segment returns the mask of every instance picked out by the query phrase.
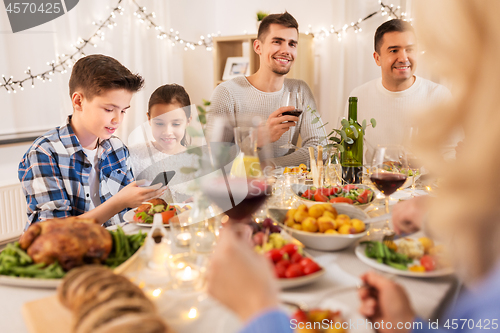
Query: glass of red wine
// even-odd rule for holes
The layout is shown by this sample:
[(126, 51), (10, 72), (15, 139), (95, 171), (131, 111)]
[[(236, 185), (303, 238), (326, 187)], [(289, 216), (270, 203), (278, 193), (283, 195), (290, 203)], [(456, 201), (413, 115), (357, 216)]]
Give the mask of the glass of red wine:
[(370, 179), (377, 189), (384, 194), (385, 200), (385, 209), (386, 213), (389, 213), (389, 196), (398, 190), (406, 181), (408, 169), (408, 165), (405, 151), (403, 147), (398, 145), (390, 145), (384, 146), (378, 145), (375, 149), (370, 169)]
[[(291, 111), (287, 111), (282, 113), (282, 117), (288, 115), (298, 117), (303, 113), (303, 96), (301, 92), (285, 92), (282, 97), (280, 107), (289, 106), (293, 106), (296, 108)], [(299, 148), (292, 143), (292, 128), (289, 128), (288, 131), (289, 133), (288, 142), (279, 148), (291, 149), (295, 149)]]
[(245, 220), (258, 210), (265, 201), (271, 190), (267, 183), (264, 179), (256, 178), (232, 177), (218, 177), (206, 182), (202, 186), (203, 191), (211, 201), (224, 211), (225, 214), (229, 216), (232, 221), (241, 221)]
[[(235, 133), (236, 141), (241, 152), (255, 149), (255, 143), (259, 141), (263, 143), (263, 148), (254, 156), (237, 154), (230, 162), (226, 159), (227, 164), (221, 165), (217, 165), (218, 170), (209, 177), (204, 179), (201, 185), (201, 189), (208, 199), (218, 206), (230, 219), (232, 225), (236, 224), (232, 222), (247, 222), (251, 216), (260, 208), (272, 191), (267, 175), (268, 171), (268, 167), (269, 153), (268, 149), (269, 137), (265, 131), (259, 131), (257, 127), (249, 133), (253, 134), (242, 138), (240, 131), (236, 128)], [(224, 159), (218, 153), (214, 153), (213, 160), (217, 163)], [(233, 172), (238, 165), (240, 172)]]

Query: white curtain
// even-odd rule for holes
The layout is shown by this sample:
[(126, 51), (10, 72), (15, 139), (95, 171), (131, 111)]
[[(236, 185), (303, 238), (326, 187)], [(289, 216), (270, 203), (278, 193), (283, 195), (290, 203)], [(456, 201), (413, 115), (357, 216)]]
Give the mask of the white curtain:
[[(114, 21), (118, 24), (113, 29), (105, 28), (105, 40), (96, 39), (97, 47), (87, 47), (84, 52), (88, 54), (99, 53), (114, 57), (133, 72), (141, 74), (145, 79), (145, 88), (133, 97), (131, 106), (117, 134), (124, 142), (132, 130), (146, 119), (147, 104), (150, 94), (159, 86), (174, 80), (182, 83), (182, 78), (172, 77), (171, 72), (176, 73), (175, 66), (182, 66), (181, 53), (173, 54), (171, 44), (157, 39), (155, 31), (146, 29), (133, 14), (136, 8), (130, 0), (124, 0), (121, 5), (125, 10), (124, 15), (118, 15)], [(16, 79), (25, 77), (24, 71), (30, 66), (33, 73), (43, 72), (49, 68), (46, 63), (56, 59), (56, 54), (71, 54), (75, 49), (69, 45), (75, 44), (79, 37), (87, 38), (95, 32), (96, 28), (91, 22), (106, 19), (118, 2), (117, 0), (85, 0), (79, 2), (77, 6), (66, 14), (52, 21), (26, 31), (12, 34), (5, 10), (0, 10), (0, 49), (0, 73)], [(65, 74), (57, 73), (51, 76), (52, 82), (43, 83), (39, 80), (35, 80), (35, 88), (31, 89), (31, 83), (25, 85), (24, 91), (8, 94), (4, 91), (0, 91), (1, 118), (0, 127), (0, 134), (17, 133), (28, 131), (46, 130), (62, 124), (72, 111), (68, 85), (71, 69)], [(161, 25), (168, 28), (170, 15), (167, 1), (154, 1), (154, 11)], [(151, 1), (137, 0), (145, 6), (153, 5)]]
[[(146, 87), (133, 98), (132, 106), (117, 134), (125, 143), (129, 133), (146, 119), (147, 102), (151, 93), (160, 85), (174, 82), (185, 86), (194, 104), (200, 104), (203, 99), (209, 99), (213, 90), (213, 54), (199, 47), (194, 51), (184, 51), (182, 46), (172, 46), (168, 40), (157, 40), (155, 31), (148, 30), (132, 15), (135, 8), (131, 0), (124, 0), (121, 6), (125, 8), (124, 15), (116, 18), (117, 25), (113, 30), (105, 29), (105, 41), (99, 41), (96, 48), (91, 47), (85, 50), (87, 54), (100, 53), (113, 56), (134, 72), (140, 73), (146, 80)], [(237, 35), (256, 32), (255, 15), (257, 11), (276, 13), (287, 10), (298, 20), (301, 32), (308, 30), (315, 32), (332, 25), (337, 29), (380, 9), (379, 0), (314, 0), (306, 3), (301, 0), (253, 0), (218, 0), (190, 1), (136, 0), (141, 4), (156, 13), (156, 22), (166, 29), (178, 30), (182, 38), (195, 41), (202, 35), (219, 32), (223, 35)], [(343, 114), (348, 95), (353, 88), (381, 75), (373, 59), (373, 36), (376, 28), (388, 18), (378, 14), (359, 25), (363, 30), (356, 35), (351, 28), (340, 42), (333, 36), (315, 39), (315, 84), (312, 88), (316, 98), (319, 111), (325, 121), (329, 122), (328, 128), (338, 125), (338, 117)], [(17, 78), (24, 77), (24, 71), (29, 65), (34, 73), (45, 71), (47, 67), (46, 62), (55, 59), (55, 54), (70, 53), (75, 49), (70, 47), (79, 37), (86, 38), (96, 30), (91, 22), (105, 19), (118, 0), (84, 0), (65, 15), (45, 24), (20, 33), (12, 34), (5, 10), (0, 10), (0, 28), (4, 33), (0, 34), (0, 73)], [(0, 90), (1, 119), (0, 134), (49, 129), (62, 123), (72, 111), (68, 91), (69, 73), (52, 75), (53, 82), (44, 83), (36, 79), (34, 90), (27, 83), (25, 91), (10, 95)], [(384, 0), (384, 4), (392, 4), (411, 14), (411, 0)], [(423, 66), (420, 62), (417, 74), (432, 79)]]
[[(359, 24), (361, 31), (355, 34), (353, 29), (348, 29), (346, 35), (339, 42), (336, 36), (331, 35), (323, 39), (318, 36), (314, 39), (315, 69), (315, 86), (311, 87), (315, 96), (318, 108), (324, 122), (328, 122), (327, 129), (339, 128), (338, 120), (340, 116), (344, 116), (346, 104), (349, 94), (354, 88), (373, 79), (381, 77), (381, 71), (373, 59), (375, 30), (389, 18), (379, 13)], [(224, 35), (237, 35), (245, 32), (255, 33), (255, 13), (260, 10), (272, 13), (278, 13), (287, 10), (297, 19), (301, 33), (309, 30), (316, 33), (324, 28), (328, 30), (333, 26), (337, 29), (363, 18), (372, 13), (380, 10), (379, 0), (314, 0), (306, 2), (299, 0), (276, 0), (271, 2), (266, 0), (243, 1), (223, 0), (213, 0), (217, 17), (215, 30), (220, 32)], [(427, 68), (424, 48), (420, 47), (416, 74), (452, 88), (450, 82), (444, 82)], [(408, 19), (412, 17), (412, 0), (381, 0), (386, 5), (393, 5), (394, 11), (399, 6), (398, 14), (405, 12)]]

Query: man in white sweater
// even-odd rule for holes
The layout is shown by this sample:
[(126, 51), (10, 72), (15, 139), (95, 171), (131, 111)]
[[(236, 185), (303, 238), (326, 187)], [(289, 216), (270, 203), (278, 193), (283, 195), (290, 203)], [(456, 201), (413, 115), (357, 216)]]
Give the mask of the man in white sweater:
[[(261, 124), (259, 132), (268, 136), (271, 147), (267, 147), (272, 153), (272, 162), (279, 166), (287, 166), (298, 165), (309, 161), (308, 146), (315, 147), (320, 144), (320, 137), (324, 136), (320, 128), (322, 121), (312, 123), (314, 117), (307, 109), (316, 111), (316, 105), (311, 91), (304, 81), (293, 79), (286, 79), (285, 75), (289, 72), (297, 55), (298, 39), (298, 23), (289, 13), (267, 15), (260, 24), (257, 38), (254, 43), (254, 51), (259, 55), (260, 67), (256, 73), (247, 77), (242, 76), (220, 84), (215, 90), (211, 99), (211, 105), (207, 123), (207, 129), (210, 134), (210, 141), (233, 141), (233, 127), (255, 125), (255, 118), (259, 117)], [(295, 110), (293, 106), (280, 107), (280, 102), (284, 92), (301, 92), (304, 100), (304, 111), (301, 116), (282, 115), (283, 112)], [(300, 133), (303, 147), (295, 151), (281, 148), (288, 140), (289, 135), (288, 131), (292, 131), (293, 138), (292, 143), (296, 143)], [(214, 123), (217, 116), (222, 116), (231, 128), (220, 133), (214, 133)], [(258, 146), (263, 146), (261, 141)]]
[(368, 82), (354, 89), (349, 96), (358, 97), (358, 121), (365, 119), (375, 118), (377, 122), (377, 127), (368, 129), (365, 138), (365, 145), (368, 159), (372, 156), (373, 148), (380, 144), (404, 144), (406, 134), (413, 123), (413, 116), (429, 107), (439, 105), (451, 97), (451, 93), (446, 87), (414, 75), (417, 64), (417, 41), (413, 28), (408, 22), (397, 19), (393, 19), (384, 23), (376, 29), (374, 41), (375, 52), (373, 54), (376, 64), (381, 67), (382, 77)]

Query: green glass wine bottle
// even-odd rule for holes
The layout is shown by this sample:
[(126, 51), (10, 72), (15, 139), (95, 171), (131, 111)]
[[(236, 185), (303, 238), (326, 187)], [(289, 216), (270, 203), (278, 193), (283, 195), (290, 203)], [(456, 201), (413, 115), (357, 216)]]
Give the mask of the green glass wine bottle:
[(344, 182), (350, 184), (357, 183), (361, 183), (362, 179), (363, 153), (363, 131), (361, 126), (357, 121), (357, 105), (358, 97), (349, 97), (349, 103), (348, 126), (344, 126), (343, 129), (348, 139), (343, 141), (343, 146), (344, 150), (341, 154), (342, 175)]

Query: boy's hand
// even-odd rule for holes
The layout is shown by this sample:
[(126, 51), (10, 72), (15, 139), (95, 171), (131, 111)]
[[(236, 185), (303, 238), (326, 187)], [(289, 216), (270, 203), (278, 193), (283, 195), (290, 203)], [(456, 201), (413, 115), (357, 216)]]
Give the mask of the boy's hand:
[[(274, 142), (280, 139), (283, 134), (289, 130), (289, 128), (295, 126), (299, 118), (291, 115), (282, 116), (283, 112), (296, 110), (294, 106), (285, 106), (287, 107), (282, 107), (270, 114), (265, 125), (261, 129), (268, 133), (270, 142)], [(266, 143), (259, 140), (258, 145), (260, 147)]]
[(167, 186), (161, 187), (161, 184), (157, 184), (152, 186), (146, 187), (142, 187), (138, 186), (142, 183), (134, 181), (122, 189), (114, 196), (118, 202), (120, 202), (126, 208), (136, 208), (144, 202), (154, 198), (160, 197), (164, 192), (167, 188)]

